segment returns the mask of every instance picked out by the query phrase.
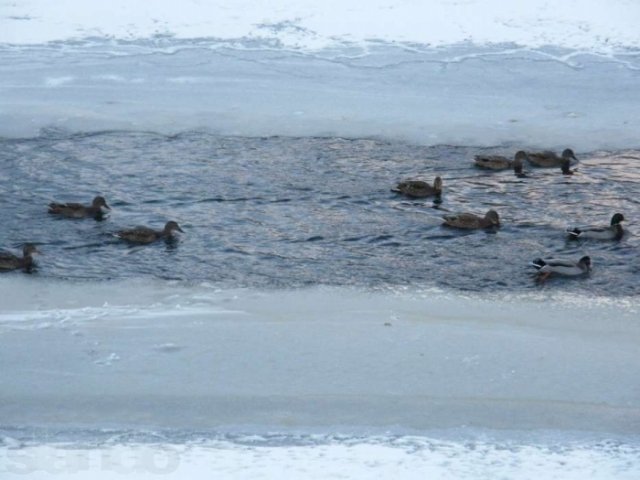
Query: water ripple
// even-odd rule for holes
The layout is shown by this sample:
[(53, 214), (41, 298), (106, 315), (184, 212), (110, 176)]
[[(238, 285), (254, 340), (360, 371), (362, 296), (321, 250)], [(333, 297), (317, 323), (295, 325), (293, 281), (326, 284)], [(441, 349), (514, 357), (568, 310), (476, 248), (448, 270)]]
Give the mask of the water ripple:
[[(50, 130), (35, 138), (0, 141), (0, 160), (6, 167), (0, 174), (1, 223), (0, 248), (17, 248), (26, 240), (40, 243), (45, 254), (39, 260), (38, 276), (85, 279), (151, 277), (196, 281), (206, 280), (225, 286), (291, 287), (319, 284), (368, 286), (426, 284), (469, 291), (523, 291), (556, 288), (593, 295), (631, 295), (640, 293), (637, 236), (632, 234), (640, 191), (640, 151), (579, 153), (578, 174), (568, 179), (554, 169), (531, 169), (531, 177), (517, 180), (511, 172), (486, 173), (471, 166), (474, 153), (513, 154), (509, 146), (482, 149), (452, 146), (429, 147), (367, 139), (262, 137), (223, 137), (195, 130), (168, 137), (148, 132), (110, 132), (74, 134)], [(566, 281), (557, 278), (541, 288), (534, 281), (526, 263), (538, 256), (578, 256), (592, 255), (595, 270), (589, 277)], [(112, 237), (114, 230), (142, 224), (160, 228), (169, 218), (178, 221), (186, 232), (178, 243), (131, 247)], [(46, 206), (50, 200), (87, 202), (97, 194), (103, 194), (114, 209), (103, 222), (62, 220), (47, 215)], [(629, 232), (621, 242), (568, 242), (563, 232), (568, 226), (605, 223), (619, 210), (628, 218)], [(441, 227), (441, 216), (447, 212), (468, 211), (483, 213), (491, 207), (499, 211), (504, 226), (496, 232), (459, 232)], [(412, 175), (432, 180), (437, 174), (443, 176), (445, 189), (441, 202), (403, 199), (389, 191), (394, 182)]]

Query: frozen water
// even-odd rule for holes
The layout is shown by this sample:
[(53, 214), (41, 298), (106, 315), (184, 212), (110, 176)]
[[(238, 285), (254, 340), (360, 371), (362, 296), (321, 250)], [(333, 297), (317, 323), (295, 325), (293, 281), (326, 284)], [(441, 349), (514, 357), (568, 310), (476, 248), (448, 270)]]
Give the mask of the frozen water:
[(0, 20), (0, 90), (0, 136), (32, 136), (45, 126), (85, 131), (116, 129), (147, 130), (170, 133), (199, 128), (230, 135), (275, 135), (372, 136), (408, 140), (418, 144), (495, 145), (509, 142), (561, 147), (571, 144), (579, 150), (636, 147), (639, 36), (634, 23), (639, 7), (627, 1), (608, 2), (606, 6), (586, 0), (557, 5), (535, 0), (507, 8), (500, 2), (375, 2), (365, 8), (357, 2), (282, 2), (263, 4), (236, 1), (232, 7), (218, 2), (192, 2), (177, 9), (174, 2), (135, 3), (120, 1), (107, 7), (97, 2), (16, 2)]

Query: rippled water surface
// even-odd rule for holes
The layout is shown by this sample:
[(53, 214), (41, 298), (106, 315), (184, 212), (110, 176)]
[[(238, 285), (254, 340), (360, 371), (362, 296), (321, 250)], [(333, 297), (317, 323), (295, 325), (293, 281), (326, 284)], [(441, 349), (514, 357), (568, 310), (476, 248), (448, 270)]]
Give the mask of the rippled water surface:
[[(38, 276), (79, 279), (142, 277), (211, 281), (223, 287), (293, 287), (318, 284), (382, 287), (402, 285), (433, 285), (468, 291), (521, 291), (549, 288), (600, 295), (627, 295), (640, 293), (639, 243), (633, 232), (640, 191), (640, 151), (584, 152), (574, 147), (580, 160), (576, 176), (564, 177), (555, 169), (532, 169), (531, 178), (518, 179), (510, 172), (485, 172), (472, 167), (474, 153), (512, 153), (519, 145), (485, 149), (451, 146), (427, 147), (365, 139), (269, 137), (265, 138), (223, 137), (196, 131), (170, 136), (139, 132), (109, 132), (71, 135), (60, 131), (46, 131), (36, 138), (0, 140), (0, 198), (4, 207), (0, 212), (0, 247), (17, 250), (24, 241), (38, 242), (44, 255), (39, 258)], [(586, 278), (554, 279), (541, 288), (534, 280), (528, 262), (539, 256), (559, 256), (577, 259), (590, 254), (594, 271)], [(141, 224), (159, 228), (168, 220), (177, 220), (185, 232), (176, 243), (132, 247), (111, 236), (116, 230)], [(47, 214), (46, 204), (52, 200), (89, 202), (97, 193), (105, 196), (113, 211), (104, 221), (59, 219)], [(615, 211), (628, 218), (626, 235), (621, 242), (567, 241), (563, 232), (568, 225), (607, 224)], [(504, 225), (497, 231), (460, 232), (442, 227), (441, 216), (448, 212), (468, 211), (482, 214), (491, 207), (498, 211)], [(417, 176), (432, 181), (436, 174), (444, 179), (442, 202), (404, 199), (388, 190), (399, 179)]]

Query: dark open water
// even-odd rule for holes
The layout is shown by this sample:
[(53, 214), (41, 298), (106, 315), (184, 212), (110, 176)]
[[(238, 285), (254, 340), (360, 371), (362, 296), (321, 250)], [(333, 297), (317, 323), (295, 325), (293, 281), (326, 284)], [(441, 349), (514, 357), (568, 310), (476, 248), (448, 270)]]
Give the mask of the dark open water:
[[(551, 288), (596, 295), (630, 295), (640, 293), (639, 242), (633, 233), (640, 192), (640, 151), (584, 152), (574, 146), (580, 161), (577, 175), (567, 178), (554, 169), (534, 169), (531, 178), (519, 180), (510, 172), (486, 173), (471, 166), (474, 153), (513, 153), (518, 145), (485, 149), (451, 146), (427, 147), (365, 139), (272, 137), (266, 138), (224, 137), (196, 131), (170, 136), (139, 132), (109, 132), (73, 135), (57, 131), (45, 131), (37, 138), (0, 140), (0, 248), (16, 248), (30, 240), (42, 245), (37, 276), (78, 279), (108, 279), (145, 276), (190, 281), (206, 280), (224, 287), (293, 287), (320, 284), (378, 287), (405, 285), (432, 285), (464, 291), (524, 291)], [(593, 271), (588, 278), (555, 279), (542, 288), (534, 283), (529, 262), (537, 256), (564, 256), (576, 259), (585, 254), (592, 256)], [(169, 219), (177, 220), (186, 232), (177, 243), (132, 247), (111, 236), (118, 229), (142, 224), (160, 228)], [(625, 214), (627, 234), (621, 242), (568, 242), (563, 229), (574, 224), (608, 223), (613, 212)], [(96, 194), (103, 194), (114, 210), (105, 221), (57, 219), (46, 212), (50, 200), (89, 202)], [(497, 232), (459, 232), (441, 227), (441, 217), (445, 212), (468, 211), (483, 213), (491, 207), (499, 212), (504, 226)], [(431, 181), (437, 173), (443, 177), (445, 189), (441, 205), (429, 200), (410, 201), (388, 191), (397, 180), (418, 174)]]

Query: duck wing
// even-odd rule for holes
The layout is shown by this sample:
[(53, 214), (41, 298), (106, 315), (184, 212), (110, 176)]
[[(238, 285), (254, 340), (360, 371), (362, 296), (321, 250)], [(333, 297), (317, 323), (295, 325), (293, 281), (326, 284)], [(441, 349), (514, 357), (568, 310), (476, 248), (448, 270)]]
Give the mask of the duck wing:
[(480, 228), (482, 227), (482, 218), (474, 214), (468, 213), (461, 213), (448, 215), (443, 216), (446, 225), (453, 227), (469, 229)]
[(595, 226), (575, 227), (567, 230), (567, 232), (571, 238), (579, 238), (603, 240), (618, 239), (622, 237), (623, 232), (621, 226), (617, 225), (611, 226)]
[(410, 197), (415, 197), (417, 198), (435, 195), (436, 193), (435, 189), (425, 181), (415, 180), (405, 180), (407, 181), (400, 182), (392, 191), (406, 195)]
[(142, 226), (139, 226), (132, 229), (122, 230), (116, 233), (115, 236), (124, 240), (137, 243), (150, 243), (154, 241), (158, 238), (158, 233), (154, 230), (150, 228)]
[(20, 268), (22, 264), (22, 259), (13, 254), (6, 252), (0, 252), (0, 269), (5, 270), (10, 270)]
[(556, 267), (576, 267), (577, 265), (578, 264), (574, 261), (565, 259), (546, 259), (545, 262), (547, 266), (555, 268)]
[(527, 154), (529, 158), (542, 159), (557, 159), (558, 157), (556, 153), (555, 152), (546, 150), (547, 151), (533, 152), (528, 152)]
[(49, 205), (50, 210), (61, 210), (80, 211), (85, 209), (85, 206), (79, 203), (61, 203), (51, 202)]
[(555, 152), (547, 151), (537, 152), (528, 153), (528, 158), (531, 163), (538, 166), (543, 167), (559, 167), (563, 164), (563, 159), (555, 154)]
[(64, 204), (52, 202), (49, 206), (48, 212), (52, 214), (60, 214), (67, 217), (76, 218), (82, 218), (90, 214), (91, 208), (78, 203), (64, 203)]
[(497, 155), (476, 155), (474, 158), (475, 165), (482, 168), (495, 169), (506, 169), (511, 168), (513, 162), (505, 157)]
[(540, 266), (536, 265), (534, 260), (533, 265), (542, 273), (556, 273), (561, 275), (572, 276), (583, 274), (587, 271), (574, 261), (562, 259), (543, 259), (544, 265)]

